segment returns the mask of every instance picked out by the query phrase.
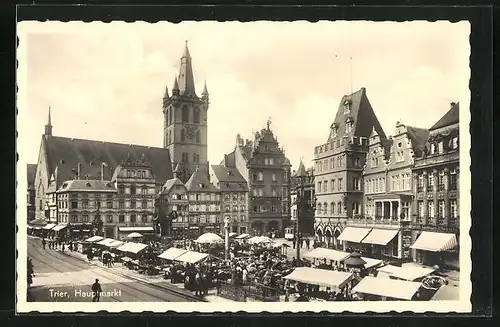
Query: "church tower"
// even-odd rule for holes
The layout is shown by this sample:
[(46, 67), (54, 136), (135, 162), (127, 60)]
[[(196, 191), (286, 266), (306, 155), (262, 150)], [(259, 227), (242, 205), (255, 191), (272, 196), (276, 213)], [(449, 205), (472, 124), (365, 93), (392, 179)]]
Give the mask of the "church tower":
[(49, 107), (48, 117), (48, 121), (46, 125), (45, 126), (45, 130), (44, 134), (47, 138), (48, 137), (52, 136), (52, 132), (51, 115), (51, 108)]
[(209, 106), (209, 97), (206, 85), (206, 82), (200, 98), (196, 94), (192, 65), (192, 61), (186, 40), (185, 48), (181, 60), (179, 75), (175, 77), (173, 87), (170, 95), (167, 87), (163, 99), (164, 131), (164, 148), (169, 149), (172, 165), (172, 169), (178, 169), (177, 173), (180, 180), (185, 183), (197, 168), (206, 169), (208, 174), (207, 143), (207, 113)]

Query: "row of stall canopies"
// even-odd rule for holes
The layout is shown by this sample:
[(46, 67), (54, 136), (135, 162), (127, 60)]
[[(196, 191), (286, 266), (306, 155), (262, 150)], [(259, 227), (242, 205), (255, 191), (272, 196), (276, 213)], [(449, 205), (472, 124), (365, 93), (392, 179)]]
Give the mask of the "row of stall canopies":
[[(346, 227), (343, 232), (339, 235), (338, 240), (356, 243), (379, 245), (385, 246), (397, 236), (399, 230), (389, 230), (353, 227)], [(451, 250), (458, 245), (457, 239), (455, 234), (424, 231), (419, 236), (410, 248), (427, 251), (438, 252)]]
[[(264, 236), (256, 236), (252, 237), (251, 235), (247, 234), (243, 234), (239, 235), (236, 233), (229, 233), (229, 238), (240, 240), (246, 240), (250, 244), (262, 244), (271, 243), (274, 241), (268, 237)], [(197, 243), (204, 244), (219, 243), (224, 242), (224, 239), (218, 235), (214, 233), (205, 233), (197, 238), (195, 241)]]
[(126, 242), (109, 238), (104, 238), (100, 236), (93, 236), (85, 240), (86, 243), (91, 243), (119, 251), (128, 253), (137, 254), (145, 249), (149, 246), (146, 244), (134, 242)]
[(318, 247), (311, 251), (304, 254), (303, 257), (305, 258), (323, 260), (330, 260), (330, 262), (334, 262), (337, 264), (346, 262), (346, 260), (356, 258), (358, 263), (362, 263), (365, 269), (370, 269), (382, 265), (383, 262), (384, 261), (360, 256), (359, 259), (357, 258), (356, 254), (330, 249)]
[(68, 225), (69, 224), (61, 223), (60, 224), (48, 223), (42, 219), (36, 219), (29, 222), (27, 227), (28, 229), (43, 230), (49, 231), (50, 230), (55, 231), (59, 231), (67, 227)]
[(194, 264), (202, 262), (210, 256), (206, 253), (202, 253), (173, 247), (171, 247), (159, 255), (158, 257), (162, 259), (173, 261), (183, 262), (187, 263)]

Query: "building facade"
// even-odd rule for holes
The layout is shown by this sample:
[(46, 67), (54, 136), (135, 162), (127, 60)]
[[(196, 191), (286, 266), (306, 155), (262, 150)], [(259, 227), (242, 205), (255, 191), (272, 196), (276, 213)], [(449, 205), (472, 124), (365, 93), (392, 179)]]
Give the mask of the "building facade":
[(218, 233), (223, 223), (221, 212), (221, 204), (220, 191), (210, 182), (208, 172), (198, 168), (191, 176), (185, 185), (189, 196), (189, 223), (190, 233), (194, 236), (203, 234), (207, 232)]
[[(412, 239), (414, 243), (412, 251), (414, 260), (420, 263), (431, 265), (443, 265), (459, 269), (459, 257), (458, 244), (460, 223), (459, 206), (460, 193), (459, 164), (459, 103), (452, 103), (449, 111), (429, 129), (429, 138), (424, 152), (415, 158), (415, 166), (413, 170), (413, 190), (415, 197), (412, 207), (412, 221), (413, 227)], [(426, 244), (422, 245), (425, 239)]]
[[(210, 165), (210, 181), (220, 190), (221, 202), (221, 207), (223, 219), (228, 219), (230, 223), (230, 231), (241, 234), (245, 233), (249, 230), (248, 209), (248, 186), (246, 181), (240, 173), (235, 167), (225, 167), (221, 165)], [(220, 227), (220, 232), (223, 233), (223, 224)]]
[(424, 129), (408, 126), (398, 122), (395, 128), (394, 135), (387, 140), (381, 138), (374, 129), (370, 136), (366, 164), (363, 170), (363, 183), (364, 189), (363, 214), (348, 222), (349, 225), (365, 229), (367, 237), (362, 240), (362, 251), (369, 257), (381, 259), (391, 262), (401, 262), (410, 260), (411, 232), (411, 205), (413, 197), (412, 178), (412, 170), (414, 162), (414, 158), (422, 152), (428, 137), (428, 131)]
[(35, 214), (36, 210), (35, 206), (36, 206), (35, 196), (36, 198), (35, 189), (35, 180), (34, 182), (36, 171), (36, 165), (34, 164), (27, 164), (27, 180), (28, 184), (27, 193), (27, 220), (28, 222), (34, 220), (36, 216)]
[(317, 238), (331, 247), (340, 247), (341, 243), (338, 238), (343, 231), (349, 219), (353, 219), (361, 214), (363, 197), (362, 188), (362, 173), (368, 149), (368, 138), (373, 129), (385, 140), (385, 135), (367, 97), (365, 88), (361, 88), (358, 92), (343, 97), (340, 104), (334, 121), (331, 125), (327, 142), (314, 148), (314, 178), (316, 185), (316, 200), (315, 229)]
[[(310, 236), (314, 235), (314, 222), (315, 212), (310, 204), (316, 203), (315, 196), (314, 172), (312, 167), (306, 170), (306, 169), (302, 161), (300, 161), (297, 171), (293, 171), (291, 175), (291, 218), (290, 225), (296, 227), (299, 220), (299, 229), (303, 236)], [(300, 205), (297, 205), (301, 202), (303, 208), (300, 214), (300, 221), (299, 218), (299, 209)]]
[(156, 215), (158, 219), (157, 228), (157, 233), (161, 235), (171, 236), (177, 238), (181, 237), (186, 238), (189, 236), (189, 197), (187, 188), (177, 176), (177, 170), (174, 170), (174, 178), (167, 181), (158, 195), (155, 202), (158, 210)]
[(283, 236), (283, 228), (290, 223), (290, 185), (291, 165), (279, 143), (270, 128), (270, 121), (268, 121), (267, 127), (255, 133), (254, 140), (243, 140), (238, 133), (235, 149), (232, 153), (226, 155), (221, 165), (236, 168), (247, 182), (249, 188), (248, 205), (249, 233), (255, 235), (269, 234), (273, 232), (279, 236)]
[(171, 96), (167, 87), (163, 100), (164, 130), (164, 147), (169, 150), (171, 161), (172, 159), (172, 170), (179, 165), (179, 178), (185, 183), (198, 167), (202, 166), (208, 171), (207, 146), (207, 139), (209, 96), (206, 86), (206, 83), (200, 98), (196, 94), (192, 63), (192, 59), (186, 44), (181, 60), (179, 75), (175, 78)]

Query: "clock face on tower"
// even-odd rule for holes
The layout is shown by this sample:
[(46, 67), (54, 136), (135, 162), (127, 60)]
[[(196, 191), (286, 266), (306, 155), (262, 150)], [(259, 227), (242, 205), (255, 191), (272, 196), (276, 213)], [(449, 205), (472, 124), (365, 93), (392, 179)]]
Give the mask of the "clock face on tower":
[(186, 130), (186, 135), (188, 139), (194, 139), (197, 131), (198, 130), (197, 127), (193, 126), (188, 126), (184, 129)]

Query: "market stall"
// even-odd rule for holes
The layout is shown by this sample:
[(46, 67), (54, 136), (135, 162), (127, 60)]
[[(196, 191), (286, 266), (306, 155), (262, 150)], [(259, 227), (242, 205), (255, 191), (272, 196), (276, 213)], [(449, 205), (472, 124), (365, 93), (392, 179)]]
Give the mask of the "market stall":
[(427, 276), (435, 271), (435, 268), (421, 267), (412, 266), (410, 267), (399, 267), (391, 265), (387, 265), (377, 269), (379, 273), (378, 277), (383, 277), (380, 275), (384, 275), (390, 278), (395, 278), (404, 280), (409, 281), (414, 281), (422, 278)]
[(242, 234), (241, 234), (237, 236), (236, 237), (237, 240), (243, 240), (251, 238), (251, 235), (244, 233)]
[(140, 243), (130, 242), (128, 242), (116, 248), (117, 252), (118, 251), (124, 252), (136, 255), (140, 253), (141, 251), (145, 250), (148, 246), (148, 245)]
[(309, 252), (304, 254), (303, 257), (315, 260), (330, 260), (330, 263), (333, 263), (338, 264), (337, 265), (350, 256), (350, 254), (346, 252), (340, 251), (324, 248), (319, 247)]
[(96, 235), (86, 239), (85, 242), (92, 243), (96, 243), (104, 239), (103, 237), (99, 236)]
[(196, 252), (192, 251), (188, 251), (174, 259), (177, 261), (192, 264), (200, 263), (201, 262), (208, 258), (209, 255), (205, 253)]
[(256, 236), (249, 239), (248, 238), (248, 243), (251, 244), (262, 244), (271, 243), (272, 241), (269, 237), (263, 236)]
[(382, 298), (382, 300), (387, 299), (412, 300), (421, 287), (421, 283), (399, 280), (380, 278), (368, 276), (362, 279), (352, 290), (352, 293), (358, 293), (377, 296)]
[(188, 252), (188, 250), (172, 247), (162, 253), (158, 256), (159, 258), (171, 261), (175, 260), (175, 259), (184, 254), (187, 252)]
[(222, 238), (216, 234), (212, 233), (205, 233), (197, 238), (195, 241), (196, 243), (205, 244), (221, 243), (225, 241)]
[(353, 275), (352, 273), (319, 269), (307, 267), (297, 267), (288, 275), (282, 278), (296, 281), (301, 283), (321, 286), (328, 287), (334, 287), (340, 289), (347, 285), (350, 280), (352, 279)]

